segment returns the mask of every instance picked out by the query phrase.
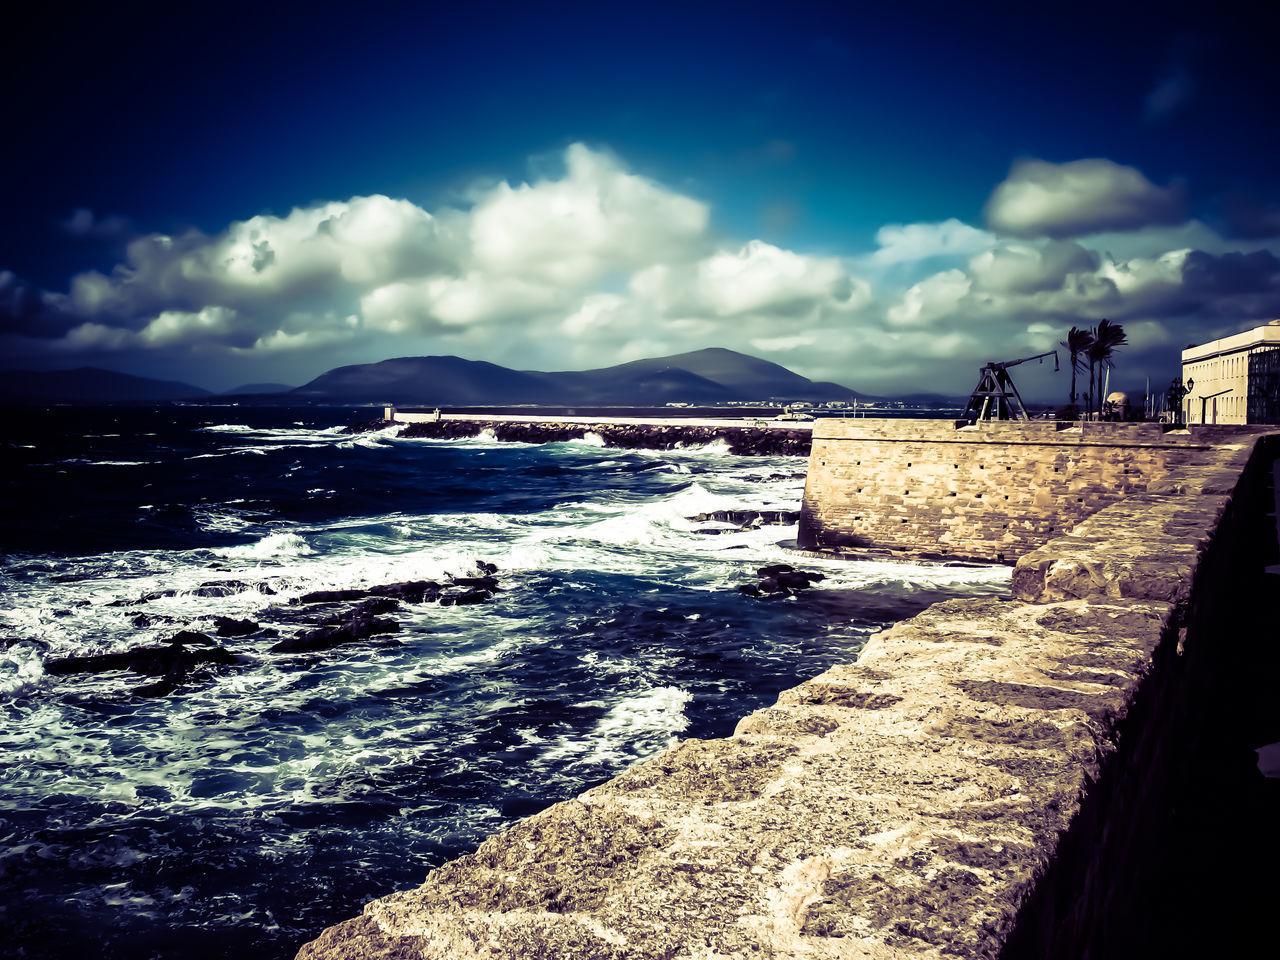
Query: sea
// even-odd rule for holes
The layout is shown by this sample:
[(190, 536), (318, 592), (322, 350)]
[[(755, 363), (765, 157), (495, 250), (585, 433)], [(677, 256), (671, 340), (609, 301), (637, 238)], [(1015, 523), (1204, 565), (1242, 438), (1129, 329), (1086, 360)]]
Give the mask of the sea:
[[(683, 738), (727, 737), (740, 718), (835, 663), (854, 661), (870, 634), (947, 597), (1007, 594), (1009, 568), (816, 559), (794, 553), (795, 525), (749, 527), (695, 518), (720, 510), (798, 510), (804, 483), (803, 457), (734, 457), (722, 443), (657, 452), (605, 448), (598, 437), (543, 445), (397, 438), (394, 428), (350, 436), (342, 427), (378, 414), (366, 407), (191, 406), (12, 409), (0, 444), (0, 954), (16, 958), (288, 958), (326, 926), (356, 915), (370, 899), (419, 884), (432, 867), (473, 850), (487, 835), (601, 782)], [(270, 647), (313, 626), (327, 607), (297, 600), (317, 591), (359, 590), (402, 581), (482, 576), (490, 564), (499, 589), (483, 604), (406, 603), (379, 616), (394, 630), (318, 652), (275, 652)], [(165, 645), (184, 630), (207, 636), (231, 656), (195, 668), (167, 693), (145, 689), (158, 678), (124, 669), (64, 673), (45, 668), (55, 661)], [(757, 598), (738, 590), (777, 562), (826, 576), (808, 591)], [(254, 622), (249, 635), (218, 637), (215, 616)]]

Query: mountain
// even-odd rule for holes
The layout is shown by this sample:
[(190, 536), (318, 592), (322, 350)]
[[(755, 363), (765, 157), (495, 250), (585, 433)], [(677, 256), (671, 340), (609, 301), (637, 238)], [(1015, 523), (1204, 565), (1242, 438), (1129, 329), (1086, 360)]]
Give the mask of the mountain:
[(670, 356), (634, 361), (600, 369), (560, 372), (516, 371), (490, 363), (451, 357), (418, 357), (339, 367), (290, 392), (298, 398), (428, 405), (545, 404), (661, 404), (671, 402), (710, 402), (784, 400), (846, 400), (860, 395), (846, 387), (832, 383), (811, 381), (777, 364), (722, 348), (713, 348)]
[(258, 396), (285, 393), (295, 388), (287, 384), (266, 382), (268, 383), (254, 383), (244, 384), (232, 389), (224, 391), (219, 395), (223, 396), (234, 396), (247, 395)]
[(81, 403), (117, 402), (151, 402), (208, 397), (211, 392), (184, 382), (159, 380), (130, 375), (93, 367), (83, 367), (71, 370), (51, 371), (11, 371), (0, 374), (0, 401), (15, 402), (58, 402)]
[(293, 390), (289, 395), (304, 399), (319, 399), (361, 402), (369, 401), (442, 405), (476, 404), (556, 403), (559, 399), (555, 384), (544, 379), (544, 375), (522, 373), (487, 362), (466, 360), (453, 356), (400, 358), (336, 368)]
[[(778, 364), (723, 348), (708, 348), (702, 350), (665, 357), (640, 360), (596, 370), (555, 375), (571, 383), (575, 382), (595, 391), (614, 394), (622, 402), (627, 402), (633, 387), (642, 392), (651, 391), (650, 385), (671, 381), (671, 393), (679, 392), (678, 375), (689, 375), (697, 379), (688, 381), (687, 392), (695, 394), (704, 383), (712, 386), (698, 395), (670, 396), (671, 400), (810, 400), (815, 401), (846, 400), (859, 395), (847, 387), (832, 383), (811, 381)], [(645, 399), (660, 399), (654, 395)]]

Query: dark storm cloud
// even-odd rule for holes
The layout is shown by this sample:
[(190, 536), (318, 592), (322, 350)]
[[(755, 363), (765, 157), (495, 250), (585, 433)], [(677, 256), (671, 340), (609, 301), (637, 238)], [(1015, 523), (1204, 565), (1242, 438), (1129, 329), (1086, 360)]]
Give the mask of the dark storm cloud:
[(1231, 297), (1241, 295), (1261, 295), (1265, 298), (1269, 296), (1272, 307), (1268, 312), (1280, 314), (1280, 260), (1270, 251), (1261, 250), (1248, 253), (1231, 252), (1217, 257), (1201, 251), (1191, 251), (1183, 264), (1183, 284), (1189, 294), (1207, 297)]
[(19, 278), (12, 271), (0, 270), (0, 334), (14, 334), (39, 339), (53, 339), (63, 336), (66, 332), (80, 322), (79, 318), (66, 312), (53, 303), (48, 295)]
[(1265, 239), (1280, 236), (1280, 201), (1262, 199), (1251, 190), (1234, 190), (1223, 196), (1220, 206), (1222, 217), (1227, 235), (1238, 239)]

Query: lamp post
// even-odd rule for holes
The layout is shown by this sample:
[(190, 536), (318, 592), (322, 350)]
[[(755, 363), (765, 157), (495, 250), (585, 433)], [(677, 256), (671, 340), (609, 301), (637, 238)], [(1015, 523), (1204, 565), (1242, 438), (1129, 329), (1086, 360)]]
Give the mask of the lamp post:
[(1185, 385), (1180, 377), (1175, 377), (1171, 382), (1166, 394), (1166, 409), (1173, 412), (1175, 425), (1181, 425), (1183, 421), (1183, 400), (1190, 393), (1194, 386), (1194, 380), (1189, 377)]

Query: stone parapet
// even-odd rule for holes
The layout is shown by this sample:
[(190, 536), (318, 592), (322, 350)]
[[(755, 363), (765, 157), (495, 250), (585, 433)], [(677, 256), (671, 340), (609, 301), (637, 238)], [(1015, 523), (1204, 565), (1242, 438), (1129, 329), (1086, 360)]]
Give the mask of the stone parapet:
[(370, 903), (363, 917), (331, 929), (299, 954), (301, 958), (385, 956), (463, 960), (475, 957), (639, 958), (993, 956), (1011, 929), (1020, 903), (1079, 806), (1081, 793), (1114, 746), (1113, 734), (1169, 622), (1171, 605), (1151, 602), (1023, 604), (994, 600), (947, 601), (872, 638), (857, 664), (837, 667), (783, 694), (775, 706), (744, 717), (731, 739), (689, 740), (570, 802), (559, 804), (488, 840), (473, 854), (434, 870), (421, 887)]
[(1229, 485), (1260, 429), (1211, 427), (1175, 431), (1154, 423), (1055, 422), (1051, 421), (962, 423), (914, 420), (821, 420), (815, 424), (808, 476), (798, 529), (802, 549), (837, 552), (875, 549), (897, 551), (913, 556), (968, 559), (1011, 563), (1099, 511), (1134, 494), (1160, 490), (1171, 473), (1198, 466), (1207, 471), (1202, 480), (1188, 477), (1183, 483)]

